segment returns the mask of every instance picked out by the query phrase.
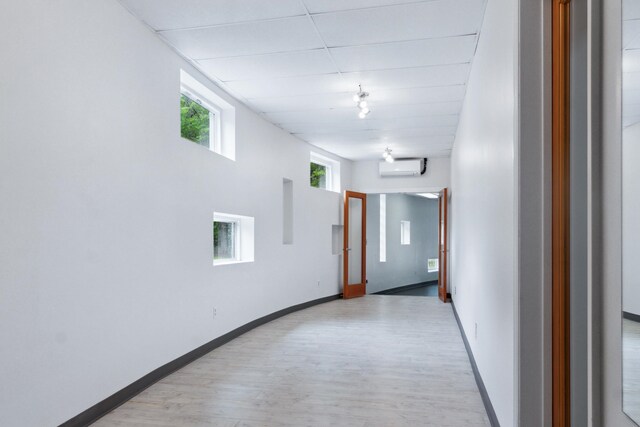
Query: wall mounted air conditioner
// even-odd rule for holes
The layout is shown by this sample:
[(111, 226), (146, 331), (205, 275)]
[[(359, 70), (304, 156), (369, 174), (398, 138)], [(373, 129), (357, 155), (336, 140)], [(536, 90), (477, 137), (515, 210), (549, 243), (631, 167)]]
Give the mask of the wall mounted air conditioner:
[(423, 159), (411, 159), (409, 160), (396, 160), (392, 163), (384, 161), (380, 161), (379, 166), (379, 172), (381, 177), (396, 176), (417, 176), (421, 175), (422, 163)]

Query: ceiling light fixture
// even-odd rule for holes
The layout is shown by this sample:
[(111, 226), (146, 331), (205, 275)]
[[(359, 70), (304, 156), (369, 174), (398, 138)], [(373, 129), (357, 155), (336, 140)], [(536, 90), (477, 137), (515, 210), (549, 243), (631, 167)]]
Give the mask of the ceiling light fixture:
[(363, 119), (369, 114), (370, 110), (367, 103), (366, 99), (369, 95), (369, 93), (363, 91), (361, 85), (359, 85), (359, 91), (353, 97), (354, 102), (355, 102), (360, 110), (358, 116)]
[(388, 147), (384, 150), (382, 157), (383, 155), (384, 160), (389, 163), (393, 163), (394, 161), (394, 159), (392, 155), (391, 154), (392, 149), (391, 151)]

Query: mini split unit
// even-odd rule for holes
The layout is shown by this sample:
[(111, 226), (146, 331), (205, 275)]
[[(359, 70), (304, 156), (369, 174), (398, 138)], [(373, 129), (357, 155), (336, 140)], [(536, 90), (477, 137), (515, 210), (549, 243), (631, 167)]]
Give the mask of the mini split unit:
[(423, 159), (414, 159), (396, 160), (392, 163), (383, 160), (379, 162), (379, 172), (381, 177), (398, 176), (420, 176), (426, 172), (427, 158)]

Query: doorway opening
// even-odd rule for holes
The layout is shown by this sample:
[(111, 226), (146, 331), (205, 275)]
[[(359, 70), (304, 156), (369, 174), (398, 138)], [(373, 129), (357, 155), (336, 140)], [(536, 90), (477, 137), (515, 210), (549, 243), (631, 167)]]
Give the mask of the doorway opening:
[(439, 193), (376, 193), (367, 195), (367, 270), (367, 294), (421, 296), (438, 297), (438, 283), (440, 267), (439, 250)]

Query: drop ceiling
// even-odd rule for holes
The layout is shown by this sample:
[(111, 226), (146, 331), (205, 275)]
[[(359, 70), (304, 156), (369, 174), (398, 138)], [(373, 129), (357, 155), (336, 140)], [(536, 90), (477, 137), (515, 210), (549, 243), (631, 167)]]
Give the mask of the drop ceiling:
[[(313, 145), (352, 160), (377, 159), (388, 145), (396, 157), (448, 156), (455, 136), (468, 78), (482, 23), (486, 0), (211, 0), (120, 0), (124, 6), (215, 82), (271, 122)], [(352, 99), (360, 84), (369, 94), (370, 113), (364, 120), (357, 117), (358, 110)]]

